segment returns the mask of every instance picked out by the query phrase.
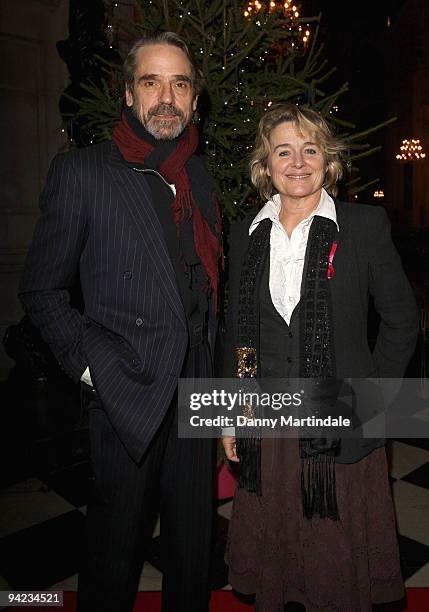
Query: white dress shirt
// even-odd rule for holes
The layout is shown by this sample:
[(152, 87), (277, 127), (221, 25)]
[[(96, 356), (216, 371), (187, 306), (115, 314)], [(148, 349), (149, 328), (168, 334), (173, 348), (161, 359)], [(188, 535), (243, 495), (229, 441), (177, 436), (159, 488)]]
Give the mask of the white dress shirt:
[(318, 205), (307, 218), (303, 220), (293, 229), (290, 238), (279, 219), (281, 207), (280, 195), (276, 194), (263, 207), (256, 216), (249, 229), (250, 236), (262, 220), (268, 218), (273, 222), (270, 236), (270, 271), (269, 286), (272, 301), (277, 311), (289, 326), (293, 311), (300, 300), (301, 286), (305, 255), (310, 228), (315, 215), (321, 216), (330, 219), (336, 223), (338, 231), (335, 205), (333, 200), (323, 188), (321, 197)]
[(86, 384), (92, 387), (93, 385), (91, 378), (90, 373), (89, 367), (87, 367), (82, 375), (80, 380)]

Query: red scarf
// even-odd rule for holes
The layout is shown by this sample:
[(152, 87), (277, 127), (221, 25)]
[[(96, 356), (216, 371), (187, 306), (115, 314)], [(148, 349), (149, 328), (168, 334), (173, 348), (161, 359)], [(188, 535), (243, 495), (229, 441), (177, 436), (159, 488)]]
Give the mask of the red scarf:
[[(218, 308), (219, 264), (223, 265), (223, 251), (221, 241), (221, 221), (220, 206), (216, 194), (212, 193), (212, 203), (215, 208), (216, 223), (212, 230), (193, 198), (188, 174), (185, 167), (186, 162), (195, 153), (198, 143), (198, 130), (193, 123), (181, 136), (176, 147), (169, 157), (164, 160), (158, 171), (169, 184), (175, 184), (176, 194), (172, 204), (174, 219), (179, 237), (181, 223), (186, 217), (192, 219), (195, 249), (207, 276), (207, 289), (213, 291), (216, 312)], [(144, 165), (146, 157), (154, 150), (154, 146), (136, 135), (130, 126), (123, 112), (121, 119), (115, 126), (113, 133), (113, 139), (125, 160), (129, 162), (134, 162)]]

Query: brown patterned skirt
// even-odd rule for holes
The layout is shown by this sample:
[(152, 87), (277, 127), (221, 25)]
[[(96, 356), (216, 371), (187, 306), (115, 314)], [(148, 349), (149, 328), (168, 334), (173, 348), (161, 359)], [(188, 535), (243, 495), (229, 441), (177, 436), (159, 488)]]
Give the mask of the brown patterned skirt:
[(404, 587), (400, 567), (394, 513), (389, 485), (385, 448), (378, 448), (356, 464), (336, 464), (337, 499), (341, 521), (316, 518), (308, 520), (303, 517), (300, 489), (300, 466), (297, 439), (272, 439), (262, 441), (262, 498), (239, 488), (236, 493), (230, 525), (226, 555), (230, 573), (229, 577), (231, 586), (241, 593), (256, 593), (256, 611), (261, 612), (283, 612), (286, 602), (293, 601), (305, 604), (307, 612), (369, 612), (374, 604), (400, 600), (404, 595)]

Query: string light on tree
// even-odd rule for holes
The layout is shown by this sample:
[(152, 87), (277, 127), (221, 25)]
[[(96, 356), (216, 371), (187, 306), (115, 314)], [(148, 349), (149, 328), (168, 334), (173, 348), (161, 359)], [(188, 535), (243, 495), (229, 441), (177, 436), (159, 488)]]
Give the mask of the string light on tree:
[(116, 16), (115, 12), (118, 7), (119, 3), (114, 0), (103, 0), (105, 6), (107, 21), (105, 28), (105, 34), (108, 41), (111, 49), (115, 46), (117, 33), (116, 20)]
[(400, 153), (396, 154), (396, 159), (400, 161), (412, 161), (421, 160), (426, 157), (419, 139), (412, 139), (410, 140), (404, 139), (400, 148)]
[(300, 51), (305, 51), (309, 41), (311, 33), (307, 23), (305, 28), (297, 21), (300, 15), (298, 6), (290, 0), (278, 1), (261, 2), (258, 0), (249, 0), (247, 7), (244, 11), (244, 16), (248, 18), (254, 17), (261, 11), (271, 14), (277, 12), (285, 19), (285, 30), (287, 30), (289, 39), (289, 48), (295, 52)]

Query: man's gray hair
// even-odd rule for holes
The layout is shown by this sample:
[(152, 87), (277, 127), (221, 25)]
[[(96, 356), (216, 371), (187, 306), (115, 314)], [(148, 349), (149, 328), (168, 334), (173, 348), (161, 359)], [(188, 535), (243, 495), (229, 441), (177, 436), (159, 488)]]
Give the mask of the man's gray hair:
[(133, 91), (136, 68), (137, 68), (137, 56), (139, 49), (147, 45), (160, 44), (164, 44), (174, 46), (182, 50), (190, 62), (192, 70), (192, 84), (195, 95), (200, 94), (204, 86), (204, 77), (202, 72), (197, 66), (193, 55), (185, 41), (176, 33), (168, 31), (156, 31), (154, 32), (147, 32), (135, 41), (128, 53), (123, 65), (124, 78), (126, 87), (129, 91)]

